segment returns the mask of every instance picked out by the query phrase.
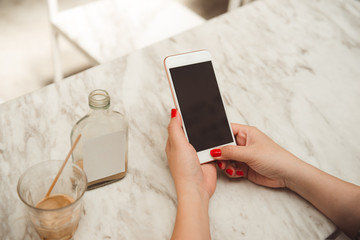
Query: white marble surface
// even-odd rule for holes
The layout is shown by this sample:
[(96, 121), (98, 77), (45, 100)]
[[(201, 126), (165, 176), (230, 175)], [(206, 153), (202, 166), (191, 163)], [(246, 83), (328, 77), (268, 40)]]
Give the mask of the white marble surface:
[(112, 60), (129, 53), (137, 49), (140, 49), (204, 23), (204, 19), (175, 0), (100, 0), (68, 10), (60, 12), (54, 19), (55, 26), (77, 46), (84, 51), (97, 62), (101, 63)]
[[(130, 122), (129, 169), (127, 176), (121, 181), (85, 194), (85, 211), (74, 239), (170, 239), (176, 212), (176, 195), (164, 151), (172, 100), (162, 63), (164, 57), (171, 54), (199, 49), (207, 49), (212, 53), (219, 83), (222, 90), (230, 121), (257, 126), (283, 146), (304, 160), (331, 174), (356, 184), (360, 184), (360, 109), (360, 2), (352, 0), (266, 0), (253, 3), (224, 15), (190, 31), (119, 59), (99, 66), (55, 84), (1, 105), (0, 114), (0, 239), (38, 239), (31, 227), (26, 221), (24, 209), (16, 193), (16, 185), (20, 174), (33, 164), (44, 160), (64, 158), (69, 147), (70, 130), (77, 120), (87, 112), (87, 94), (95, 88), (104, 88), (110, 92), (114, 109), (125, 110)], [(245, 180), (230, 180), (219, 173), (216, 192), (211, 200), (209, 209), (212, 239), (323, 239), (335, 231), (335, 226), (315, 208), (296, 194), (286, 190), (274, 190), (255, 185)]]

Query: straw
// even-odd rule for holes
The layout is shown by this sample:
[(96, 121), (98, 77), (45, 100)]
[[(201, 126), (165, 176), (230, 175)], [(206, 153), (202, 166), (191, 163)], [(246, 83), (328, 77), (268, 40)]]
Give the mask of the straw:
[(67, 162), (75, 148), (80, 139), (81, 135), (82, 134), (79, 134), (71, 148), (64, 162), (59, 170), (59, 171), (56, 176), (52, 183), (52, 184), (49, 189), (46, 195), (45, 194), (45, 198), (49, 197), (49, 196), (55, 185), (65, 166)]

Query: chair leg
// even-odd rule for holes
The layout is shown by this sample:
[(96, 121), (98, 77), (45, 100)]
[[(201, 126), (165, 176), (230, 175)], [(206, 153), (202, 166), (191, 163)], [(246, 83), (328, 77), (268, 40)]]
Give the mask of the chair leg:
[(229, 0), (228, 7), (227, 11), (229, 12), (229, 11), (233, 10), (238, 7), (239, 7), (242, 2), (242, 0)]
[(52, 50), (53, 66), (54, 78), (54, 82), (58, 82), (62, 80), (63, 78), (62, 68), (61, 63), (60, 49), (59, 40), (59, 34), (56, 30), (52, 28), (51, 31), (51, 40)]

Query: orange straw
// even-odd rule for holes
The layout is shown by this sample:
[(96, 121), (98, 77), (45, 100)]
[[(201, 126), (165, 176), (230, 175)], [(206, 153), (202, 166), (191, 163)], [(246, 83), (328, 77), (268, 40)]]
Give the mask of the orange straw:
[(49, 189), (46, 195), (45, 194), (45, 198), (49, 197), (49, 196), (55, 185), (65, 166), (67, 162), (75, 148), (80, 139), (81, 135), (82, 134), (79, 134), (71, 148), (64, 162), (59, 170), (59, 171), (56, 176), (52, 183), (52, 184)]

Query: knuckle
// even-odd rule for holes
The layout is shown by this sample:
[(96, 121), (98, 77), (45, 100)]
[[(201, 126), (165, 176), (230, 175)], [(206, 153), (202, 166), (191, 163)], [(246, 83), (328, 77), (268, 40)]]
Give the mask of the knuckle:
[(228, 156), (232, 156), (234, 152), (234, 148), (233, 150), (232, 146), (226, 146), (222, 148), (222, 155)]
[(173, 123), (169, 123), (168, 127), (167, 128), (169, 133), (170, 131), (171, 133), (172, 129), (174, 129), (174, 124)]

